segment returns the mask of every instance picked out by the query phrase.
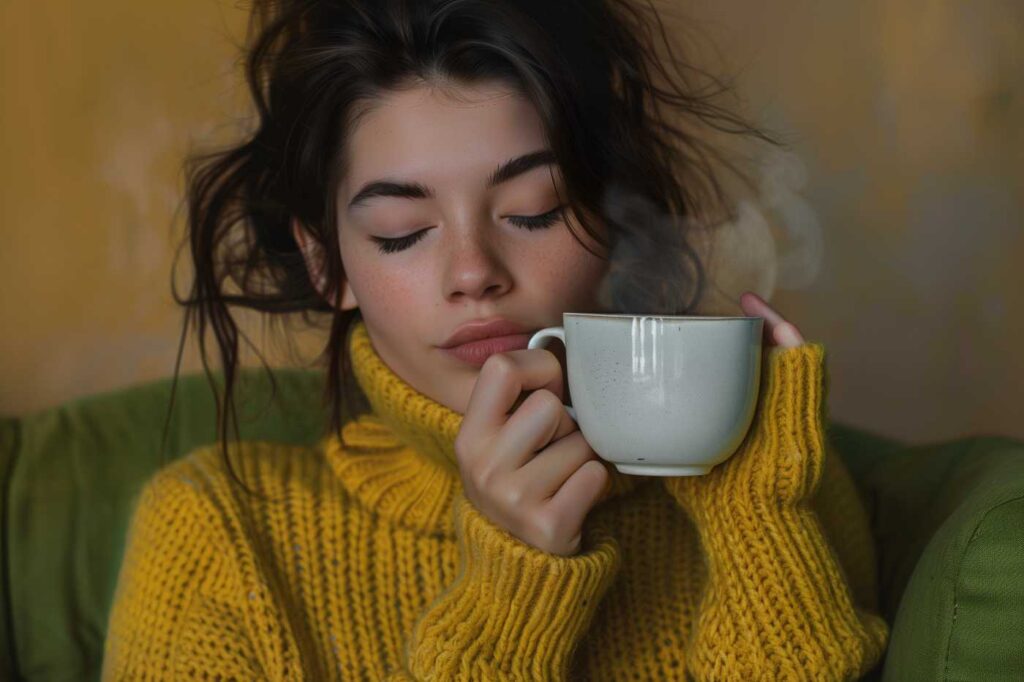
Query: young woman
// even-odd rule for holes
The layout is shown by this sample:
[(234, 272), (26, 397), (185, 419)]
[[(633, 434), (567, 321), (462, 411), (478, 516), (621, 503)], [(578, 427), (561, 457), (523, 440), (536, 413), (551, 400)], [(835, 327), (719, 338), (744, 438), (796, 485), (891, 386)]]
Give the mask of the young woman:
[[(561, 348), (525, 350), (529, 331), (560, 324), (563, 311), (608, 311), (602, 292), (613, 248), (627, 229), (602, 200), (614, 185), (678, 220), (679, 237), (721, 199), (705, 141), (693, 126), (757, 135), (688, 79), (694, 68), (653, 48), (665, 35), (655, 8), (629, 0), (295, 0), (256, 3), (247, 65), (259, 122), (241, 143), (191, 165), (189, 240), (197, 278), (186, 305), (217, 337), (227, 381), (220, 418), (223, 447), (204, 448), (164, 468), (144, 489), (132, 522), (105, 649), (104, 679), (684, 680), (854, 679), (880, 662), (889, 633), (877, 610), (873, 551), (865, 514), (842, 462), (825, 445), (825, 352), (752, 292), (738, 300), (742, 313), (766, 318), (764, 376), (754, 423), (737, 453), (703, 477), (625, 476), (597, 457), (561, 404), (568, 399)], [(259, 442), (226, 443), (239, 336), (227, 306), (330, 316), (326, 393), (334, 416), (328, 434), (314, 449)], [(694, 314), (705, 287), (697, 250), (684, 248), (686, 305), (659, 313)], [(461, 331), (481, 332), (502, 340), (452, 351)]]

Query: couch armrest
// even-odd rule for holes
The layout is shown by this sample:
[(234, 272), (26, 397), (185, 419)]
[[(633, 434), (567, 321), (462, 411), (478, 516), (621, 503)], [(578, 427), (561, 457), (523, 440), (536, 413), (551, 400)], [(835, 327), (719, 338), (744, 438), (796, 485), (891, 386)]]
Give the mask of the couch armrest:
[(952, 441), (913, 446), (876, 460), (865, 473), (863, 482), (869, 493), (879, 551), (883, 615), (893, 626), (884, 670), (883, 680), (921, 679), (1014, 680), (1024, 668), (1024, 498), (1024, 442), (1005, 437), (975, 436)]

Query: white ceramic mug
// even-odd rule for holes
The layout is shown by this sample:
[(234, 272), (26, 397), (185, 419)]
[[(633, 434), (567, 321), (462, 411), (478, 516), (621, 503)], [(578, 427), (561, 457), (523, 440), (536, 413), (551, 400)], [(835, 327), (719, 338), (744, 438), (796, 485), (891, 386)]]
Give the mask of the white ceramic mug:
[(541, 329), (530, 338), (528, 349), (543, 347), (554, 337), (565, 344), (568, 381), (573, 405), (566, 408), (595, 452), (623, 473), (647, 476), (702, 475), (734, 453), (747, 433), (753, 417), (760, 387), (763, 317), (655, 316), (620, 314), (563, 313), (563, 326)]

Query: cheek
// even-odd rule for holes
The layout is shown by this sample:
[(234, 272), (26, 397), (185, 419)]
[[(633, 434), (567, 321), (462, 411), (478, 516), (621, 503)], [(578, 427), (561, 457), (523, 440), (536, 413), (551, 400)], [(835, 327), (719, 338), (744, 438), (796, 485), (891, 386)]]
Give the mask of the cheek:
[[(558, 239), (547, 245), (531, 259), (533, 275), (545, 283), (545, 288), (553, 294), (557, 292), (559, 299), (566, 301), (583, 301), (594, 294), (608, 267), (608, 262), (591, 253), (579, 243), (567, 229), (563, 229)], [(584, 232), (579, 238), (587, 241), (588, 237)], [(595, 246), (595, 251), (601, 252), (600, 248)]]
[(409, 310), (422, 309), (422, 302), (417, 299), (423, 292), (422, 279), (418, 279), (414, 274), (406, 273), (399, 276), (370, 272), (360, 281), (361, 289), (353, 288), (362, 303), (369, 304), (361, 306), (365, 315), (368, 311), (375, 316), (383, 316), (395, 319), (409, 318)]
[(359, 302), (364, 318), (373, 318), (379, 320), (390, 315), (405, 313), (408, 309), (420, 306), (417, 296), (423, 293), (423, 272), (413, 269), (391, 268), (370, 253), (364, 253), (361, 249), (377, 248), (356, 244), (348, 247), (348, 251), (343, 251), (342, 259), (349, 285)]
[(607, 263), (590, 254), (586, 254), (571, 270), (567, 268), (566, 298), (572, 301), (574, 306), (583, 311), (591, 310), (597, 303), (602, 283), (608, 270)]

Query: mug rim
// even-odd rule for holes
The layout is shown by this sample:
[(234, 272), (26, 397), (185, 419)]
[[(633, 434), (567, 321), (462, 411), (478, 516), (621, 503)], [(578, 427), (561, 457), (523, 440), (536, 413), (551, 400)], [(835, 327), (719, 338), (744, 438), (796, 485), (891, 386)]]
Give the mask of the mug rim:
[(564, 312), (563, 317), (584, 318), (609, 318), (625, 320), (635, 318), (667, 320), (683, 322), (692, 322), (726, 320), (744, 320), (749, 321), (765, 319), (760, 316), (697, 316), (675, 315), (641, 314), (619, 313), (580, 313)]

